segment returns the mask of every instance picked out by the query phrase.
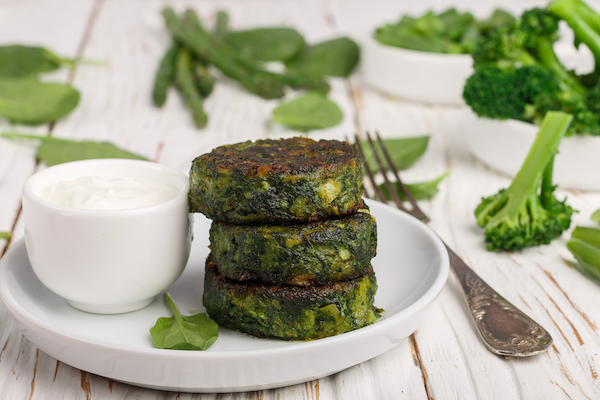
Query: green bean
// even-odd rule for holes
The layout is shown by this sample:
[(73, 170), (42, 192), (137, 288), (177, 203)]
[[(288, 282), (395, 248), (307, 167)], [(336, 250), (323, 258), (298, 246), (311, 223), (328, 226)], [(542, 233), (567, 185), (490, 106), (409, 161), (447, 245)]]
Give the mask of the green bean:
[(168, 88), (173, 80), (175, 75), (175, 67), (178, 50), (178, 45), (174, 41), (162, 58), (155, 76), (152, 95), (154, 104), (158, 107), (162, 107), (166, 100)]
[(192, 117), (196, 127), (201, 128), (206, 126), (208, 118), (204, 111), (202, 98), (195, 84), (193, 75), (192, 74), (192, 59), (190, 51), (185, 48), (180, 48), (177, 55), (176, 62), (175, 81), (188, 109), (191, 111)]
[(213, 90), (214, 84), (215, 79), (210, 73), (207, 63), (197, 59), (193, 61), (193, 73), (196, 86), (198, 90), (203, 98), (207, 98)]

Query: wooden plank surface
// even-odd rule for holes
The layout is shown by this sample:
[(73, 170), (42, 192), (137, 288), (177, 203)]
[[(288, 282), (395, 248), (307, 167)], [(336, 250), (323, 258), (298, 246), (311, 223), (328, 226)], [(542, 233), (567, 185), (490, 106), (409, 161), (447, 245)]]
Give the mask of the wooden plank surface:
[[(0, 303), (0, 399), (283, 399), (600, 399), (599, 357), (600, 287), (567, 264), (571, 257), (565, 246), (568, 233), (550, 245), (510, 254), (486, 252), (472, 214), (480, 198), (508, 185), (511, 180), (483, 166), (467, 151), (461, 131), (464, 108), (426, 105), (393, 98), (367, 88), (359, 72), (347, 81), (333, 79), (331, 97), (340, 105), (346, 118), (336, 127), (310, 135), (316, 138), (343, 139), (359, 130), (379, 130), (384, 137), (431, 135), (428, 153), (404, 175), (407, 182), (433, 178), (448, 170), (452, 171), (434, 200), (421, 203), (431, 218), (430, 226), (487, 282), (549, 330), (555, 341), (549, 352), (532, 358), (507, 360), (490, 354), (479, 342), (469, 322), (456, 279), (452, 275), (436, 303), (414, 336), (379, 357), (325, 378), (285, 388), (246, 393), (216, 394), (171, 393), (138, 388), (77, 370), (43, 353), (24, 338), (4, 305)], [(75, 112), (54, 126), (30, 127), (0, 123), (0, 128), (77, 139), (106, 140), (186, 172), (193, 158), (221, 144), (270, 137), (288, 136), (294, 134), (268, 122), (269, 114), (280, 101), (260, 99), (243, 91), (237, 84), (222, 78), (205, 104), (210, 123), (203, 131), (194, 128), (180, 98), (172, 91), (165, 107), (156, 110), (150, 102), (151, 85), (157, 62), (170, 41), (159, 14), (162, 7), (169, 3), (178, 10), (191, 6), (198, 11), (207, 25), (213, 23), (217, 10), (226, 9), (235, 28), (282, 24), (295, 27), (311, 42), (346, 34), (360, 42), (374, 27), (405, 12), (418, 14), (431, 7), (441, 11), (452, 3), (448, 1), (336, 0), (283, 1), (265, 0), (164, 1), (152, 0), (63, 0), (48, 2), (37, 0), (4, 0), (0, 5), (0, 37), (3, 43), (42, 44), (65, 56), (77, 55), (108, 61), (105, 67), (81, 65), (73, 75), (63, 71), (48, 78), (72, 83), (83, 95)], [(24, 182), (38, 168), (33, 147), (0, 139), (0, 231), (13, 231), (13, 243), (24, 235), (20, 214), (20, 195)], [(599, 192), (560, 191), (578, 211), (573, 224), (587, 224), (590, 214), (600, 206)], [(495, 3), (470, 0), (462, 0), (456, 4), (483, 17), (493, 9)], [(545, 2), (509, 0), (501, 4), (514, 13)], [(11, 244), (0, 240), (0, 253)], [(600, 10), (600, 1), (589, 2)]]

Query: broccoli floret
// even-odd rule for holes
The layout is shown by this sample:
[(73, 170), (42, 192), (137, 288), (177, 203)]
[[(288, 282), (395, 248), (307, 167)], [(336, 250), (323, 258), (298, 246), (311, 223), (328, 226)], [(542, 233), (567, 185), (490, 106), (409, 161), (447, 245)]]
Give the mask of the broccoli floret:
[[(463, 95), (466, 102), (476, 114), (493, 119), (515, 119), (525, 121), (534, 121), (538, 116), (540, 105), (535, 104), (538, 98), (555, 99), (561, 91), (558, 79), (549, 69), (539, 64), (517, 68), (511, 66), (503, 68), (489, 63), (480, 66), (471, 77), (469, 77), (464, 88)], [(543, 107), (551, 107), (550, 103)]]
[(582, 79), (564, 68), (558, 59), (553, 49), (553, 43), (558, 37), (558, 26), (559, 18), (543, 8), (534, 8), (523, 13), (517, 20), (492, 31), (485, 39), (481, 41), (473, 55), (475, 68), (474, 74), (467, 80), (463, 93), (466, 103), (480, 116), (497, 119), (515, 119), (533, 123), (539, 125), (547, 111), (562, 111), (573, 115), (574, 120), (567, 132), (567, 136), (574, 134), (585, 135), (600, 135), (600, 89), (595, 94), (587, 87), (594, 86), (587, 83), (595, 77)]
[(501, 249), (511, 251), (521, 250), (526, 247), (548, 244), (570, 226), (573, 209), (562, 201), (557, 200), (554, 194), (555, 186), (552, 185), (552, 166), (560, 141), (572, 120), (572, 115), (560, 112), (548, 112), (543, 120), (536, 138), (521, 168), (507, 189), (503, 189), (493, 196), (483, 198), (475, 211), (477, 223), (485, 229), (485, 238), (488, 250)]

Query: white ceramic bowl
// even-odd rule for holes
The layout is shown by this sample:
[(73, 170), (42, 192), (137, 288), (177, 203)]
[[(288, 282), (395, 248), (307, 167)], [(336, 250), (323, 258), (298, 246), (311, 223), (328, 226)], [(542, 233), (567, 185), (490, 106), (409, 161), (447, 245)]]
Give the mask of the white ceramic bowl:
[[(80, 310), (103, 314), (127, 312), (139, 309), (147, 305), (181, 275), (188, 259), (191, 246), (191, 220), (188, 210), (187, 196), (189, 189), (189, 180), (183, 173), (169, 167), (146, 161), (113, 159), (103, 159), (72, 162), (53, 166), (31, 176), (25, 185), (23, 193), (23, 207), (26, 243), (28, 256), (35, 274), (44, 285)], [(106, 178), (135, 178), (150, 179), (168, 184), (179, 190), (175, 197), (158, 204), (139, 208), (111, 210), (80, 209), (52, 203), (45, 198), (44, 192), (47, 187), (62, 181), (75, 179), (83, 176), (94, 176)]]
[[(492, 168), (511, 177), (518, 172), (526, 157), (538, 131), (539, 127), (532, 124), (516, 120), (496, 120), (479, 117), (469, 109), (464, 118), (464, 132), (466, 144), (472, 154), (482, 162)], [(571, 136), (563, 138), (559, 147), (559, 152), (556, 156), (553, 173), (554, 181), (560, 188), (595, 191), (600, 190), (600, 179), (597, 174), (600, 169), (600, 136)]]
[(465, 104), (462, 98), (463, 88), (466, 80), (473, 72), (471, 55), (462, 54), (444, 54), (416, 51), (381, 44), (370, 35), (363, 42), (361, 60), (361, 68), (365, 80), (369, 85), (378, 90), (391, 95), (411, 100), (430, 103), (457, 105)]

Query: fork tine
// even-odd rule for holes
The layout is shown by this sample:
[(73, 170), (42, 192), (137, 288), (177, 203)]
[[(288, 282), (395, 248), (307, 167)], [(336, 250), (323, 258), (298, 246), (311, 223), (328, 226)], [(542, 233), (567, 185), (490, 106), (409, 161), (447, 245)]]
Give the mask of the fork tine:
[[(375, 145), (368, 131), (365, 132), (367, 139), (369, 143), (374, 156), (374, 158), (384, 179), (384, 182), (389, 193), (397, 207), (403, 210), (408, 212), (398, 194), (396, 190), (388, 178), (386, 169), (383, 165), (380, 158)], [(379, 145), (381, 146), (381, 142)]]
[(360, 139), (356, 133), (355, 138), (355, 145), (359, 152), (360, 156), (363, 161), (363, 166), (366, 171), (370, 181), (374, 189), (376, 199), (382, 202), (386, 202), (385, 197), (382, 192), (378, 186), (375, 182), (375, 179), (373, 173), (366, 163), (366, 158), (364, 153), (360, 145)]
[(378, 132), (376, 130), (375, 135), (380, 148), (387, 162), (389, 168), (392, 172), (396, 181), (396, 183), (411, 206), (411, 210), (407, 211), (412, 215), (423, 222), (429, 221), (429, 218), (425, 214), (418, 206), (413, 196), (408, 189), (404, 184), (400, 178), (397, 171), (398, 171), (391, 159), (391, 157), (385, 145)]

